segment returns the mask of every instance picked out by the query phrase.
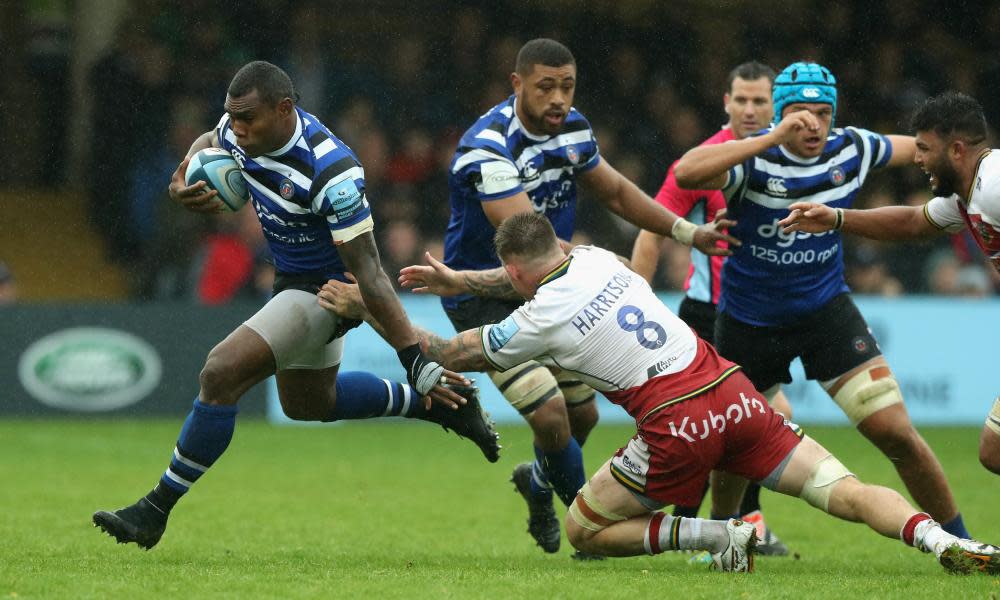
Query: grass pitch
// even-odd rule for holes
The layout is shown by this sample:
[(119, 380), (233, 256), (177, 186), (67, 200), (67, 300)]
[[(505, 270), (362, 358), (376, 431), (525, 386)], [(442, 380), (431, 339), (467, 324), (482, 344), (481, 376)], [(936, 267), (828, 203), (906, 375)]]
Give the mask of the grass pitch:
[[(290, 598), (345, 597), (406, 598), (676, 598), (996, 598), (1000, 593), (1000, 577), (947, 575), (930, 556), (870, 532), (863, 525), (842, 523), (798, 501), (766, 492), (762, 498), (768, 522), (800, 558), (757, 558), (757, 572), (749, 576), (715, 573), (686, 564), (686, 555), (670, 554), (577, 564), (566, 541), (558, 555), (543, 555), (526, 533), (526, 507), (507, 480), (514, 465), (531, 457), (530, 433), (526, 427), (502, 427), (503, 458), (489, 465), (471, 444), (430, 425), (392, 422), (282, 428), (247, 419), (241, 421), (230, 449), (173, 512), (165, 537), (151, 552), (118, 544), (90, 524), (93, 510), (119, 508), (148, 491), (167, 464), (181, 420), (143, 422), (0, 420), (0, 598), (133, 598), (137, 597)], [(942, 461), (970, 530), (983, 541), (1000, 541), (996, 499), (999, 480), (981, 468), (976, 458), (977, 428), (928, 428), (921, 430)], [(852, 429), (805, 428), (865, 480), (903, 489), (888, 461)], [(587, 469), (593, 471), (634, 432), (628, 427), (599, 425), (585, 447)]]

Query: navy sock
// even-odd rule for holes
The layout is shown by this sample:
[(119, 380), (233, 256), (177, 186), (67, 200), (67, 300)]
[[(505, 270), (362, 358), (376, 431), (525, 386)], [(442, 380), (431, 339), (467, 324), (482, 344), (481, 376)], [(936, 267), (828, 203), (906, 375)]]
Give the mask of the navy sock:
[(544, 453), (543, 463), (547, 478), (555, 492), (567, 507), (571, 505), (577, 493), (583, 486), (585, 482), (585, 477), (582, 452), (575, 438), (570, 437), (567, 446), (560, 451)]
[(970, 539), (971, 535), (965, 527), (961, 513), (958, 513), (953, 519), (946, 523), (941, 524), (942, 529), (951, 534), (959, 538)]
[(156, 506), (166, 513), (172, 506), (224, 452), (232, 439), (238, 409), (236, 405), (229, 406), (204, 404), (196, 398), (191, 411), (185, 421), (176, 444), (173, 457), (168, 468), (160, 479), (160, 483), (151, 493), (155, 505), (157, 499), (166, 506)]
[(756, 511), (760, 510), (760, 503), (759, 498), (761, 489), (760, 485), (754, 482), (749, 482), (744, 495), (740, 510), (740, 515), (746, 515)]
[(551, 501), (553, 493), (551, 484), (548, 479), (544, 466), (545, 456), (543, 451), (535, 444), (534, 449), (536, 459), (532, 464), (532, 475), (530, 482), (531, 495), (537, 500), (552, 502)]
[(421, 399), (414, 389), (408, 385), (382, 379), (368, 372), (345, 372), (338, 375), (336, 383), (336, 406), (327, 421), (365, 419), (386, 416), (420, 417), (426, 413)]

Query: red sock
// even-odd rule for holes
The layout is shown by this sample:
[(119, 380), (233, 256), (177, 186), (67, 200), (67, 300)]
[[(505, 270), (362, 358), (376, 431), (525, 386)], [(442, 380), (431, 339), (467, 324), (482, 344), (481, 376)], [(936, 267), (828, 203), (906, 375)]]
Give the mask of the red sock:
[(907, 520), (900, 533), (900, 537), (904, 543), (910, 546), (914, 546), (914, 539), (915, 529), (918, 524), (926, 520), (930, 520), (932, 518), (926, 513), (916, 513)]

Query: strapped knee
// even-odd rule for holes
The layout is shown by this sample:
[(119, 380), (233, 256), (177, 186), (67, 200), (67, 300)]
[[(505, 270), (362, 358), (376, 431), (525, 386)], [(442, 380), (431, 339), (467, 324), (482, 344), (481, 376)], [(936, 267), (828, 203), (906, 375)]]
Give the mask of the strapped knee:
[(530, 414), (560, 392), (556, 379), (548, 369), (536, 361), (530, 361), (503, 372), (491, 372), (490, 377), (501, 393), (516, 410), (523, 415)]
[(581, 527), (596, 533), (613, 524), (627, 519), (628, 517), (612, 512), (602, 505), (593, 492), (589, 482), (582, 487), (568, 511), (569, 516)]
[(985, 423), (988, 428), (998, 435), (1000, 435), (1000, 396), (995, 401), (988, 415)]
[(829, 455), (814, 464), (804, 484), (800, 497), (816, 508), (828, 512), (830, 496), (837, 482), (849, 476), (854, 476), (834, 455)]
[(564, 370), (556, 374), (555, 378), (558, 383), (558, 387), (564, 398), (567, 406), (576, 406), (592, 402), (595, 398), (595, 390), (580, 380), (578, 375)]
[(842, 409), (854, 425), (856, 425), (879, 410), (903, 401), (898, 383), (887, 366), (879, 365), (858, 373), (845, 382), (838, 392), (834, 396), (834, 400)]

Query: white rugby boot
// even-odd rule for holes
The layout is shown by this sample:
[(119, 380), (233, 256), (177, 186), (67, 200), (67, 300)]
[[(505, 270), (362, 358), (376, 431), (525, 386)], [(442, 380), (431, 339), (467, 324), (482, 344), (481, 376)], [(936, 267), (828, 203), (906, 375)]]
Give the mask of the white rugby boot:
[(729, 536), (729, 544), (725, 550), (711, 555), (713, 569), (729, 572), (753, 572), (754, 560), (753, 553), (757, 542), (756, 529), (754, 525), (737, 519), (730, 519), (726, 525), (726, 530)]
[(969, 539), (959, 538), (944, 531), (937, 522), (929, 519), (917, 524), (914, 533), (917, 548), (925, 552), (933, 552), (942, 566), (951, 573), (966, 574), (980, 572), (991, 575), (1000, 575), (1000, 547)]

